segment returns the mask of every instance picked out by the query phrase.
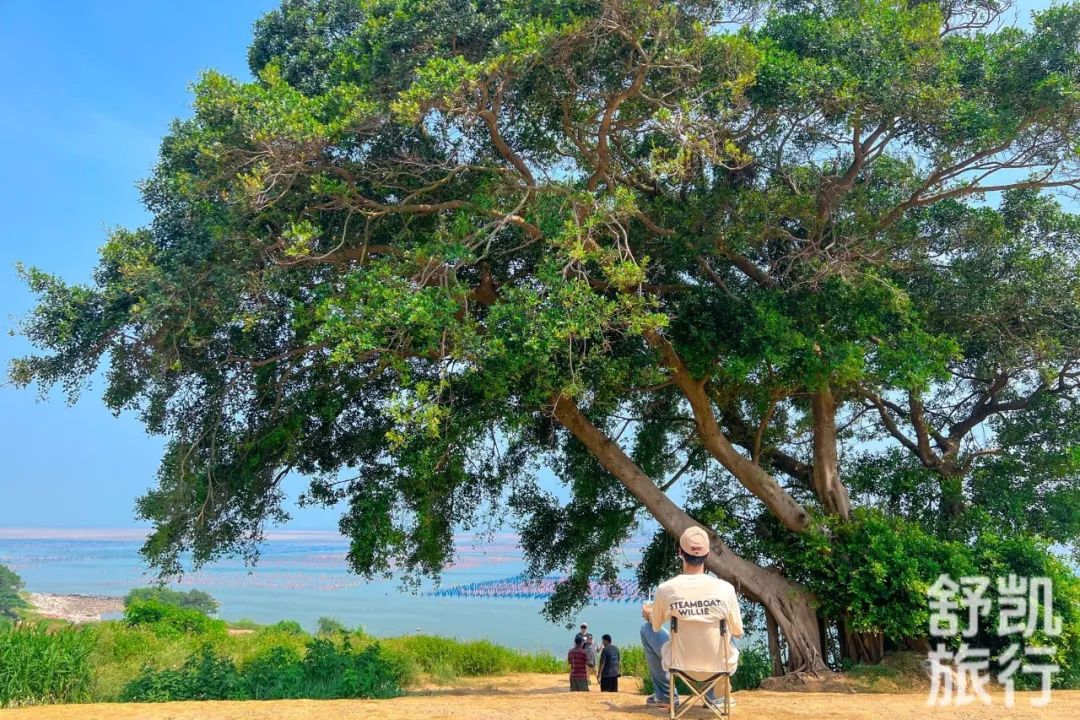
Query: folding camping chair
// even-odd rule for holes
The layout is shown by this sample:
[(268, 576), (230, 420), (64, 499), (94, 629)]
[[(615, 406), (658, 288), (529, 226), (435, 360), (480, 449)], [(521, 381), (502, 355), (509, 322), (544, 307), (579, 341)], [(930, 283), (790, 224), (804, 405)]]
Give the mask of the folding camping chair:
[[(674, 700), (669, 703), (669, 720), (677, 720), (682, 717), (697, 703), (710, 710), (718, 717), (731, 719), (730, 672), (728, 660), (729, 641), (726, 619), (711, 617), (702, 620), (671, 617), (669, 678), (672, 700), (674, 696), (676, 679), (681, 678), (692, 694), (680, 703), (677, 710)], [(710, 667), (691, 667), (679, 659), (687, 657), (711, 657), (716, 659)], [(705, 699), (710, 690), (715, 691), (717, 684), (722, 684), (722, 703), (719, 707)], [(715, 647), (715, 642), (705, 630), (714, 623), (719, 623), (720, 635), (719, 647)]]

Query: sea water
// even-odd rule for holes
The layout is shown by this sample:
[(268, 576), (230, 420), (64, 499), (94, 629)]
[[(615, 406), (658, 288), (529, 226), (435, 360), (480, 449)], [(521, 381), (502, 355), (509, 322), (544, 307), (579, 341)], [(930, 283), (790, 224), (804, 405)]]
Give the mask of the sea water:
[[(369, 581), (347, 571), (345, 539), (317, 536), (296, 538), (283, 534), (264, 543), (258, 564), (251, 568), (236, 560), (224, 560), (185, 574), (175, 589), (202, 589), (220, 601), (219, 617), (228, 620), (250, 619), (263, 624), (289, 619), (313, 631), (319, 616), (329, 616), (381, 638), (416, 633), (445, 635), (467, 640), (483, 639), (527, 651), (549, 651), (561, 657), (569, 648), (578, 623), (587, 622), (594, 635), (611, 634), (616, 644), (637, 645), (641, 622), (639, 602), (599, 602), (588, 607), (569, 621), (573, 629), (545, 620), (541, 614), (543, 598), (485, 597), (438, 597), (427, 594), (438, 588), (428, 581), (416, 593), (402, 588), (399, 579)], [(23, 577), (28, 592), (122, 596), (131, 589), (154, 582), (137, 552), (142, 540), (84, 537), (21, 538), (0, 537), (0, 561)], [(514, 535), (502, 535), (478, 545), (465, 536), (457, 539), (456, 562), (443, 573), (441, 588), (505, 579), (520, 574), (525, 566)], [(641, 547), (632, 543), (627, 550), (627, 566), (632, 566)]]

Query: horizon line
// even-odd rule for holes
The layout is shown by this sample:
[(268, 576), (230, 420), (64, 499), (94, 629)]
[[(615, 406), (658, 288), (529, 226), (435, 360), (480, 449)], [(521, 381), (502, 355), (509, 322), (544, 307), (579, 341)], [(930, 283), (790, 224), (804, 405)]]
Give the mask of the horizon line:
[[(146, 539), (152, 528), (97, 528), (75, 527), (0, 527), (0, 540), (92, 540), (115, 541), (141, 541)], [(314, 540), (332, 542), (347, 542), (348, 538), (335, 530), (297, 529), (277, 529), (268, 531), (264, 535), (264, 541), (285, 541)], [(492, 540), (519, 540), (517, 533), (509, 532), (496, 532)], [(453, 536), (457, 542), (476, 539), (476, 533), (457, 533)]]

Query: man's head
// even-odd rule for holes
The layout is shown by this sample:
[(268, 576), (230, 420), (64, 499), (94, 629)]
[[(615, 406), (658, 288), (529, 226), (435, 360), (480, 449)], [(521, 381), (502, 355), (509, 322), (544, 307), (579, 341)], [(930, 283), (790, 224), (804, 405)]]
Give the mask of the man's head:
[(582, 623), (580, 626), (580, 631), (582, 635), (588, 634), (587, 633), (588, 626), (586, 623)]
[(580, 636), (579, 636), (575, 638), (575, 647), (579, 648), (583, 647), (584, 643), (584, 638)]
[(612, 639), (610, 635), (609, 634), (605, 634), (603, 635), (602, 636), (602, 643), (606, 646), (611, 644), (612, 643)]
[(679, 544), (679, 553), (684, 565), (684, 569), (689, 568), (697, 569), (702, 567), (709, 552), (709, 540), (708, 535), (704, 529), (698, 526), (691, 526), (682, 533)]

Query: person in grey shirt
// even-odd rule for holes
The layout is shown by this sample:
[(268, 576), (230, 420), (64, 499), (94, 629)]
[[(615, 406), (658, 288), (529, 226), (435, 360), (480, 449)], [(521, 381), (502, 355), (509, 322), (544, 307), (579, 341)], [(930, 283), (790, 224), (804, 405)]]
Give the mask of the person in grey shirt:
[(597, 674), (601, 692), (618, 692), (618, 680), (621, 673), (620, 663), (621, 659), (619, 650), (613, 643), (610, 634), (604, 634), (602, 638), (603, 648), (600, 653)]

